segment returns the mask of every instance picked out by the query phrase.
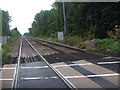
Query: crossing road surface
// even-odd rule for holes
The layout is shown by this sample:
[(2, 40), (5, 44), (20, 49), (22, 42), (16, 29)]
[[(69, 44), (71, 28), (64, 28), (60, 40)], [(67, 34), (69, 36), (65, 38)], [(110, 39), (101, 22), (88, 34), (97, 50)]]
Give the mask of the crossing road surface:
[(61, 62), (52, 64), (58, 71), (59, 69), (59, 73), (60, 71), (64, 76), (66, 78), (78, 88), (118, 88), (119, 86), (119, 80), (118, 76), (119, 77), (118, 73), (116, 73), (103, 67), (99, 66), (84, 60), (77, 60), (79, 61), (65, 62)]
[(63, 82), (53, 71), (49, 66), (48, 68), (48, 66), (45, 62), (41, 61), (42, 62), (27, 63), (22, 64), (20, 65), (19, 76), (19, 84), (18, 88), (68, 88)]

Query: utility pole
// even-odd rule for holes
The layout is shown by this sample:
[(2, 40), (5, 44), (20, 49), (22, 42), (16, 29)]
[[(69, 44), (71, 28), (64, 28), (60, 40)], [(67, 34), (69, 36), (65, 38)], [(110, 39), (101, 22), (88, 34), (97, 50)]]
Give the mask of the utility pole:
[(66, 22), (65, 11), (64, 0), (63, 2), (63, 12), (64, 24), (64, 35), (66, 32)]

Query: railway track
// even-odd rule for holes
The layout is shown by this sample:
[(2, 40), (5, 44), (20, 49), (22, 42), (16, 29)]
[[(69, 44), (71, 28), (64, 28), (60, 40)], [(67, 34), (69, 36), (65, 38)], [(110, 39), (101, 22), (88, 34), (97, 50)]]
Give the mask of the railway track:
[(17, 64), (16, 68), (15, 75), (14, 75), (16, 79), (15, 80), (13, 83), (13, 88), (21, 88), (19, 89), (24, 88), (66, 88), (68, 90), (76, 90), (77, 88), (65, 78), (64, 78), (60, 72), (47, 62), (45, 58), (40, 54), (39, 53), (30, 43), (27, 39), (23, 38), (23, 40), (21, 42), (19, 53), (18, 61)]
[(13, 61), (17, 59), (16, 58), (12, 61), (17, 64), (16, 65), (13, 78), (12, 87), (13, 89), (17, 88), (21, 89), (26, 88), (26, 89), (31, 88), (55, 88), (53, 89), (60, 88), (64, 88), (70, 90), (74, 90), (83, 88), (87, 89), (98, 88), (103, 88), (107, 89), (112, 88), (118, 90), (120, 86), (119, 79), (119, 57), (116, 57), (116, 55), (112, 56), (106, 54), (84, 50), (79, 50), (79, 49), (68, 46), (50, 42), (48, 41), (30, 38), (24, 37), (21, 41), (19, 52), (19, 57), (18, 55), (17, 61)]
[[(33, 40), (38, 43), (43, 45), (47, 47), (49, 47), (60, 52), (61, 52), (61, 53), (57, 55), (58, 54), (53, 55), (59, 58), (60, 55), (60, 57), (67, 56), (72, 58), (68, 58), (68, 61), (72, 60), (70, 61), (81, 59), (83, 59), (95, 64), (106, 68), (111, 70), (117, 73), (120, 73), (119, 65), (120, 59), (119, 54), (117, 55), (113, 54), (112, 56), (110, 53), (104, 54), (102, 51), (102, 53), (97, 51), (87, 50), (81, 50), (67, 46), (63, 45), (50, 42), (49, 41), (32, 39)], [(46, 55), (45, 58), (52, 57), (54, 56), (52, 55)], [(54, 59), (56, 62), (60, 60), (58, 60)], [(63, 58), (60, 58), (61, 61)], [(66, 59), (65, 60), (66, 62)]]
[[(119, 78), (118, 80), (119, 72), (119, 57), (115, 57), (107, 55), (105, 55), (97, 53), (93, 53), (86, 51), (83, 50), (81, 51), (75, 48), (69, 47), (67, 49), (67, 46), (63, 47), (60, 45), (56, 46), (56, 44), (52, 44), (50, 41), (51, 44), (49, 44), (49, 42), (28, 38), (30, 39), (28, 39), (31, 43), (39, 52), (40, 53), (42, 53), (42, 54), (45, 59), (54, 67), (62, 74), (64, 78), (66, 78), (77, 88), (118, 88), (119, 86)], [(39, 47), (45, 48), (43, 50)], [(46, 54), (44, 53), (48, 52), (50, 53)], [(96, 60), (96, 62), (95, 62), (91, 60)], [(43, 51), (47, 51), (43, 53), (42, 52)], [(51, 51), (53, 52), (50, 52)]]

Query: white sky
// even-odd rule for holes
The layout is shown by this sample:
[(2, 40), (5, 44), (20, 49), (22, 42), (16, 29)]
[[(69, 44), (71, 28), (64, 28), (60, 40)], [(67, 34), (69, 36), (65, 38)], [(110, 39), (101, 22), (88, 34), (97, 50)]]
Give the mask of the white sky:
[(12, 18), (12, 22), (10, 23), (11, 27), (12, 30), (13, 28), (17, 27), (20, 33), (23, 34), (26, 32), (28, 32), (28, 28), (30, 28), (32, 23), (34, 19), (34, 16), (42, 10), (49, 10), (53, 7), (50, 6), (56, 1), (54, 0), (0, 0), (0, 7), (1, 9), (9, 12), (9, 14)]

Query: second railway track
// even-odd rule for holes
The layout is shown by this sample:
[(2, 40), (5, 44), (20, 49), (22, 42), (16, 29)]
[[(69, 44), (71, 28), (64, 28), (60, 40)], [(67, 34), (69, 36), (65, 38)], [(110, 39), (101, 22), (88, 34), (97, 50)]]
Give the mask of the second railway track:
[[(98, 52), (89, 50), (90, 51), (85, 50), (81, 50), (73, 48), (68, 46), (69, 47), (59, 44), (53, 43), (48, 41), (35, 39), (31, 39), (34, 41), (38, 43), (43, 45), (44, 46), (48, 47), (54, 50), (56, 50), (62, 53), (58, 54), (60, 53), (52, 55), (50, 55), (48, 56), (47, 54), (45, 58), (53, 57), (53, 56), (57, 57), (57, 55), (59, 60), (57, 60), (54, 58), (55, 62), (58, 62), (60, 60), (67, 61), (67, 60), (70, 61), (81, 59), (83, 59), (98, 65), (106, 68), (116, 72), (119, 73), (120, 73), (119, 68), (120, 57), (116, 57), (120, 55), (114, 55), (113, 53), (113, 56), (110, 56), (110, 55)], [(62, 57), (63, 57), (66, 56), (66, 58), (68, 57), (68, 59), (63, 60), (65, 59), (61, 58)], [(52, 62), (54, 62), (53, 59)]]

